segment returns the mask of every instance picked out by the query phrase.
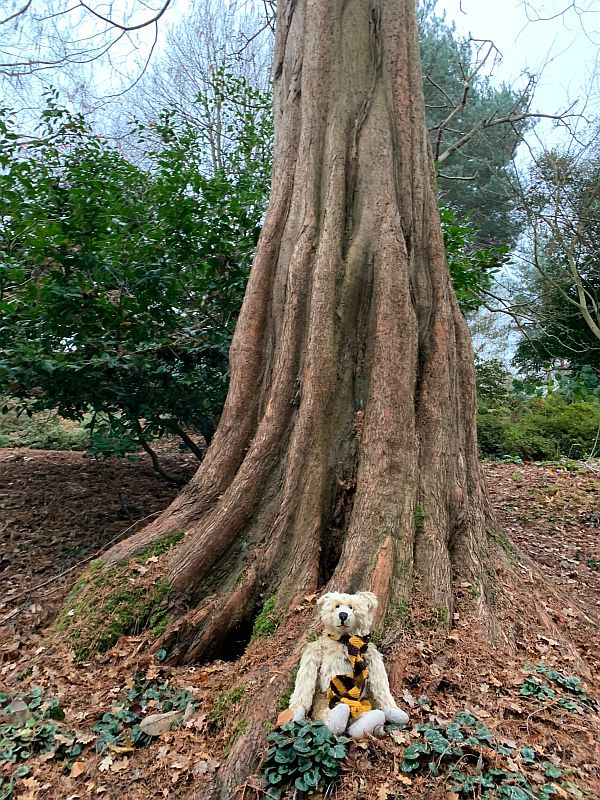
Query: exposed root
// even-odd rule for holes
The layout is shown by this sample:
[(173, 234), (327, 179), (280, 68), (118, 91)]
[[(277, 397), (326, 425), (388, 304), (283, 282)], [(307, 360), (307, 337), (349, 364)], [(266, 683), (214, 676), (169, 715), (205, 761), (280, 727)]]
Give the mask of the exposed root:
[(208, 660), (216, 657), (227, 658), (227, 644), (236, 630), (244, 626), (251, 630), (251, 624), (258, 599), (258, 577), (255, 569), (249, 569), (229, 595), (225, 592), (213, 595), (205, 599), (199, 609), (185, 615), (177, 621), (155, 645), (154, 649), (165, 649), (171, 662), (176, 664), (184, 661)]
[(78, 580), (71, 591), (61, 612), (54, 622), (55, 635), (68, 640), (78, 660), (86, 660), (95, 653), (108, 651), (123, 635), (134, 634), (147, 630), (152, 639), (160, 637), (168, 625), (170, 604), (174, 594), (173, 588), (157, 561), (182, 538), (182, 534), (175, 534), (156, 541), (140, 553), (136, 561), (109, 568), (100, 561), (94, 561)]

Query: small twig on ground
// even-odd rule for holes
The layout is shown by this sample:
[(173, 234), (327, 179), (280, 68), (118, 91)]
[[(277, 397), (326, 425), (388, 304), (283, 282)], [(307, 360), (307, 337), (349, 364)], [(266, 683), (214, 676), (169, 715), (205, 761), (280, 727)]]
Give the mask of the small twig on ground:
[(558, 706), (559, 700), (553, 700), (553, 701), (539, 707), (539, 708), (535, 709), (527, 716), (526, 721), (526, 727), (529, 735), (529, 722), (532, 717), (536, 716), (542, 712), (548, 710), (554, 706)]
[(0, 627), (4, 625), (7, 622), (13, 617), (18, 615), (26, 606), (22, 606), (14, 609), (4, 616), (5, 617), (0, 618)]

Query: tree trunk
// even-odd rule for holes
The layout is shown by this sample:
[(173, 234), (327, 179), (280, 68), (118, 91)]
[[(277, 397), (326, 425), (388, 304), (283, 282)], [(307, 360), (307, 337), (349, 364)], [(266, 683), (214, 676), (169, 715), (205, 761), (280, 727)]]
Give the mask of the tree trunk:
[(488, 503), (477, 455), (474, 367), (468, 333), (453, 292), (438, 218), (434, 174), (427, 141), (413, 0), (288, 0), (279, 3), (274, 68), (276, 142), (271, 199), (231, 350), (231, 385), (220, 424), (199, 473), (158, 521), (108, 554), (109, 563), (123, 559), (164, 534), (183, 529), (187, 537), (171, 558), (170, 575), (175, 588), (200, 607), (185, 632), (180, 629), (174, 657), (181, 661), (211, 656), (270, 593), (281, 607), (325, 584), (348, 591), (371, 588), (383, 604), (409, 602), (415, 581), (447, 616), (452, 612), (451, 572), (455, 565), (479, 587), (483, 606), (488, 595), (486, 541)]
[(438, 216), (434, 172), (428, 147), (413, 0), (279, 0), (274, 65), (275, 153), (271, 199), (231, 350), (231, 384), (220, 424), (197, 475), (159, 520), (106, 555), (109, 564), (130, 556), (158, 538), (176, 530), (187, 534), (169, 560), (170, 579), (191, 608), (161, 640), (174, 662), (231, 655), (231, 640), (249, 633), (253, 618), (266, 597), (274, 595), (276, 606), (284, 609), (303, 595), (328, 586), (340, 591), (373, 590), (389, 617), (419, 589), (447, 620), (451, 619), (453, 569), (477, 586), (482, 622), (492, 625), (488, 602), (493, 585), (486, 531), (490, 511), (477, 455), (475, 380), (469, 336), (452, 289)]

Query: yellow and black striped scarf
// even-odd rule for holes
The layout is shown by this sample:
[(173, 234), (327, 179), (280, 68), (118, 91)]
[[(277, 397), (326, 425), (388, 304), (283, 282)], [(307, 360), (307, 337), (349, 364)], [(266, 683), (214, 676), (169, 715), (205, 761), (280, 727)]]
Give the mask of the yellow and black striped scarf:
[(332, 709), (341, 702), (349, 706), (353, 718), (372, 709), (371, 702), (361, 699), (368, 675), (368, 668), (364, 656), (367, 650), (370, 637), (369, 635), (362, 637), (346, 634), (337, 639), (347, 647), (348, 657), (352, 667), (352, 674), (338, 674), (331, 679), (327, 697), (329, 701), (329, 708)]

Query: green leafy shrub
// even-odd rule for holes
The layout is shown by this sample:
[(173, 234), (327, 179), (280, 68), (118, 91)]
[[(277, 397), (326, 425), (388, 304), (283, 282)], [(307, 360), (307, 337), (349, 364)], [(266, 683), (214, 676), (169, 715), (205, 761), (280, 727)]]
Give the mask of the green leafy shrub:
[(261, 770), (261, 776), (266, 789), (266, 796), (279, 799), (287, 786), (293, 786), (296, 790), (310, 794), (320, 789), (322, 784), (330, 783), (339, 776), (341, 764), (346, 755), (349, 738), (332, 734), (323, 722), (304, 721), (292, 722), (269, 734), (266, 739), (271, 743)]
[(480, 411), (477, 420), (477, 428), (479, 452), (482, 456), (490, 458), (499, 458), (511, 452), (512, 446), (509, 442), (508, 427), (507, 422), (500, 418), (497, 413), (489, 413), (486, 411)]
[[(559, 795), (559, 790), (550, 783), (534, 790), (525, 773), (528, 768), (543, 770), (545, 777), (555, 780), (562, 777), (562, 771), (549, 761), (538, 762), (538, 753), (531, 748), (523, 747), (518, 749), (513, 741), (498, 739), (487, 726), (468, 713), (462, 712), (446, 725), (431, 723), (414, 726), (423, 737), (405, 748), (400, 768), (405, 773), (419, 773), (426, 772), (434, 778), (444, 775), (450, 789), (461, 798), (477, 797), (481, 800), (546, 800)], [(522, 771), (515, 771), (515, 764), (522, 764)], [(506, 759), (506, 768), (502, 768), (502, 759)]]
[(481, 305), (484, 290), (491, 288), (495, 275), (507, 261), (509, 248), (503, 245), (491, 248), (482, 248), (477, 241), (477, 230), (468, 216), (459, 221), (457, 211), (443, 204), (440, 208), (440, 216), (446, 254), (455, 292), (461, 309), (465, 314), (476, 311)]
[(543, 406), (539, 405), (532, 410), (530, 423), (541, 435), (554, 442), (559, 453), (568, 457), (579, 458), (584, 457), (590, 453), (600, 427), (600, 402), (578, 400), (573, 402), (569, 402), (561, 397), (558, 393), (554, 392), (548, 395)]
[(480, 402), (478, 416), (478, 439), (480, 454), (484, 457), (498, 458), (504, 456), (514, 456), (526, 461), (536, 461), (555, 460), (561, 457), (572, 458), (585, 458), (593, 452), (600, 426), (600, 402), (593, 400), (567, 400), (557, 392), (552, 391), (545, 396), (539, 396), (524, 400), (514, 393), (501, 403)]
[(72, 423), (61, 418), (53, 410), (29, 414), (22, 408), (19, 412), (18, 404), (9, 398), (3, 401), (0, 397), (0, 447), (29, 447), (35, 449), (70, 450), (78, 450), (85, 449), (89, 444), (89, 433), (79, 423)]
[(218, 168), (207, 168), (205, 133), (170, 109), (149, 126), (137, 125), (135, 132), (145, 153), (144, 167), (133, 163), (91, 129), (83, 118), (60, 107), (57, 93), (49, 92), (36, 137), (24, 142), (16, 117), (0, 110), (0, 392), (28, 411), (55, 409), (63, 417), (85, 424), (91, 450), (101, 454), (125, 454), (167, 433), (185, 437), (185, 429), (199, 431), (207, 442), (215, 429), (227, 391), (228, 351), (268, 197), (272, 124), (269, 98), (221, 69), (214, 72), (211, 97), (198, 97), (198, 102), (218, 103), (226, 142)]
[(523, 419), (519, 424), (506, 426), (506, 454), (518, 455), (523, 461), (546, 461), (558, 459), (561, 454), (556, 442), (552, 439), (541, 434), (535, 423), (528, 419)]
[(144, 733), (140, 727), (141, 721), (149, 714), (164, 713), (172, 711), (185, 711), (190, 705), (195, 706), (195, 698), (191, 693), (157, 681), (147, 679), (145, 673), (139, 672), (133, 676), (133, 685), (122, 692), (120, 697), (114, 702), (111, 712), (104, 713), (99, 721), (91, 727), (98, 736), (96, 751), (102, 753), (111, 745), (122, 745), (127, 742), (139, 747), (147, 745), (152, 741), (152, 737)]

